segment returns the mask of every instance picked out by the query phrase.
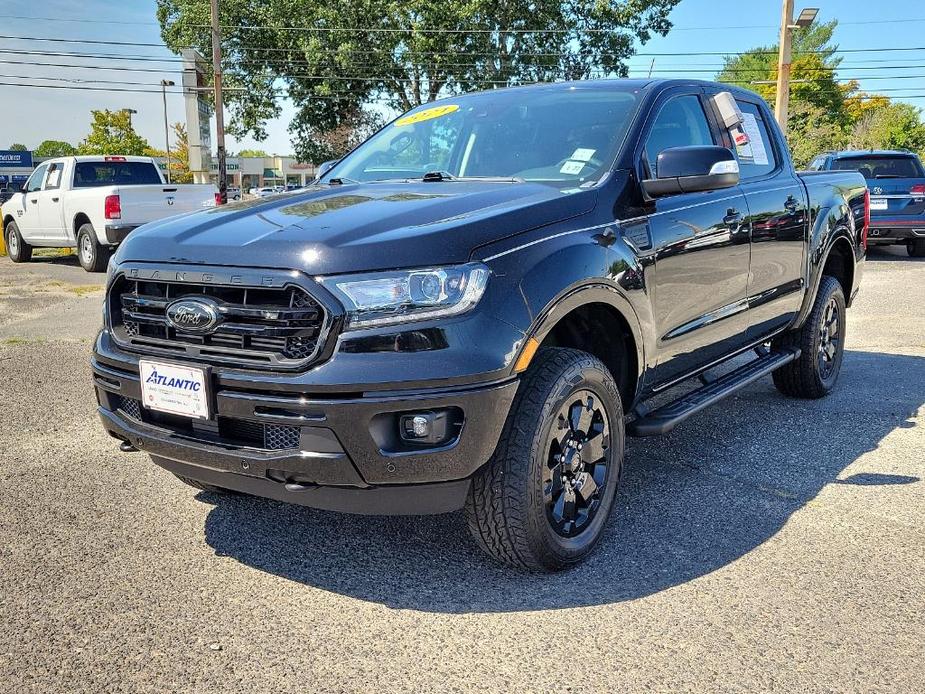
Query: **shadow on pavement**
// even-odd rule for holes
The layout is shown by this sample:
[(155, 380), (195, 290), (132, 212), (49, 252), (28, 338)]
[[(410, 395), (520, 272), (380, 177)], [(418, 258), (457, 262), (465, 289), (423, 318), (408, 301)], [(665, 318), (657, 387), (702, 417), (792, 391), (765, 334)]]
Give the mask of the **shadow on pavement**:
[(916, 263), (925, 262), (925, 258), (909, 256), (904, 245), (869, 245), (867, 252), (867, 259), (871, 261), (900, 262), (905, 262)]
[(206, 519), (205, 536), (217, 554), (232, 557), (249, 566), (300, 583), (394, 608), (453, 613), (541, 610), (612, 603), (646, 596), (708, 574), (747, 554), (778, 532), (788, 519), (830, 483), (866, 485), (919, 483), (918, 477), (860, 472), (839, 481), (839, 473), (896, 429), (915, 426), (910, 419), (925, 401), (925, 358), (848, 351), (838, 389), (828, 399), (800, 402), (781, 397), (767, 379), (690, 420), (666, 438), (628, 440), (626, 471), (615, 511), (600, 545), (586, 564), (556, 575), (525, 575), (491, 563), (469, 538), (461, 513), (430, 517), (366, 517), (324, 512), (255, 498), (200, 494), (199, 499), (215, 505)]

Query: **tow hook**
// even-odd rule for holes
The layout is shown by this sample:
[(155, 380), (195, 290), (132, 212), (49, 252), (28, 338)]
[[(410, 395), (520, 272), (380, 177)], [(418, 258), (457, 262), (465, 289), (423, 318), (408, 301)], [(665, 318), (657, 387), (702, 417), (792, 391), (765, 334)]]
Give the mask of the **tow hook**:
[(120, 451), (125, 453), (138, 452), (138, 448), (133, 445), (127, 441), (122, 441), (119, 446)]

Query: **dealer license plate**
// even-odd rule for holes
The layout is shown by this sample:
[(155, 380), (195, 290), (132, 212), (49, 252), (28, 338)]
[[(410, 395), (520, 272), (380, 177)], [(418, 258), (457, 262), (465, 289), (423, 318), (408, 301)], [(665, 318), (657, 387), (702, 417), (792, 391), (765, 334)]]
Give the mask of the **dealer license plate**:
[(206, 370), (202, 368), (147, 360), (139, 360), (142, 404), (151, 410), (203, 419), (209, 419), (209, 399)]
[(870, 210), (888, 210), (888, 199), (884, 198), (870, 197)]

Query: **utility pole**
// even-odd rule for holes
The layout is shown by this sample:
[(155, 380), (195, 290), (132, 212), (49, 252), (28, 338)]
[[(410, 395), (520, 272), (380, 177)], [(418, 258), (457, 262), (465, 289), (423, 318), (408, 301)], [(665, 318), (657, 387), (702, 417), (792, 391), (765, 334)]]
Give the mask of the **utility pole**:
[(219, 194), (218, 203), (223, 205), (227, 203), (226, 153), (225, 149), (221, 65), (221, 37), (219, 19), (218, 0), (211, 0), (211, 29), (215, 111), (216, 123)]
[(794, 0), (783, 0), (780, 34), (775, 109), (775, 115), (781, 131), (786, 135), (788, 117), (790, 73), (791, 63), (791, 47)]
[(792, 50), (792, 29), (809, 27), (813, 22), (818, 12), (818, 8), (806, 8), (802, 10), (796, 22), (794, 24), (793, 15), (794, 0), (783, 0), (780, 34), (775, 107), (775, 115), (782, 133), (786, 136), (788, 117), (790, 77)]
[(169, 140), (169, 132), (168, 117), (166, 95), (166, 87), (175, 85), (174, 81), (162, 79), (160, 83), (162, 87), (163, 106), (164, 116), (165, 139), (165, 143), (167, 183), (171, 183), (170, 161)]

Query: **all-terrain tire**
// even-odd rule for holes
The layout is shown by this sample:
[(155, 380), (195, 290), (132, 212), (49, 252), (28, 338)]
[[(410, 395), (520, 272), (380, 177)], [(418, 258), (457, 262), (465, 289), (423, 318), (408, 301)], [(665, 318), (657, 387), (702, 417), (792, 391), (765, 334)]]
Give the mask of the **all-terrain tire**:
[[(596, 357), (578, 350), (562, 348), (542, 348), (523, 377), (493, 457), (474, 477), (465, 508), (468, 525), (477, 543), (492, 557), (512, 567), (535, 571), (551, 571), (565, 568), (586, 558), (601, 537), (615, 499), (622, 464), (624, 445), (623, 409), (617, 386), (609, 370)], [(577, 467), (567, 471), (572, 475), (573, 500), (587, 489), (588, 474), (595, 480), (591, 500), (583, 530), (576, 520), (571, 529), (575, 536), (563, 536), (563, 527), (556, 528), (554, 493), (555, 481), (546, 482), (546, 478), (565, 480), (566, 464), (553, 468), (550, 438), (567, 438), (570, 455), (583, 449), (571, 435), (579, 429), (563, 422), (561, 412), (573, 413), (576, 402), (583, 428), (597, 433), (584, 438), (587, 460), (570, 458)], [(593, 463), (591, 459), (604, 461), (604, 473)], [(599, 423), (606, 417), (606, 429)], [(558, 486), (561, 496), (564, 483)]]
[(912, 239), (906, 242), (906, 249), (909, 256), (914, 257), (925, 257), (925, 239)]
[(775, 348), (800, 348), (802, 356), (772, 372), (774, 384), (781, 393), (793, 397), (812, 399), (824, 397), (834, 388), (842, 365), (846, 327), (846, 303), (842, 286), (836, 278), (823, 275), (812, 310), (803, 326), (799, 330), (791, 331), (774, 340)]
[(78, 228), (77, 239), (77, 253), (80, 264), (87, 272), (105, 272), (112, 250), (108, 247), (99, 243), (93, 226), (89, 223), (85, 223)]
[(19, 230), (15, 222), (11, 221), (6, 225), (4, 232), (4, 238), (7, 254), (14, 263), (19, 263), (28, 262), (32, 258), (33, 247), (24, 241)]

